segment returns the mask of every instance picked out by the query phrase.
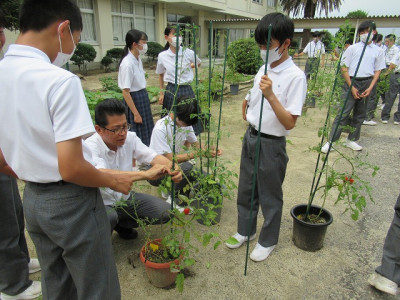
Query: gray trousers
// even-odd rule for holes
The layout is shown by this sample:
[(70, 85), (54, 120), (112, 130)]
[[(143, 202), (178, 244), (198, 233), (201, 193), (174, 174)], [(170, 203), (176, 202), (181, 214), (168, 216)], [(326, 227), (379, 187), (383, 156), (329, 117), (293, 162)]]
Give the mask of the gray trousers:
[(369, 95), (367, 103), (366, 120), (368, 121), (372, 120), (375, 116), (375, 112), (377, 108), (377, 106), (379, 99), (377, 96), (377, 84), (376, 84), (371, 92), (370, 97)]
[[(397, 96), (400, 92), (400, 73), (392, 73), (390, 79), (390, 86), (389, 90), (386, 95), (384, 108), (382, 109), (381, 118), (383, 120), (389, 120), (390, 118), (390, 113), (394, 103)], [(400, 122), (400, 100), (399, 103), (397, 110), (394, 114), (394, 121), (399, 122)]]
[(114, 259), (110, 236), (110, 227), (101, 195), (98, 188), (88, 188), (65, 182), (46, 184), (39, 184), (27, 182), (24, 193), (24, 208), (28, 231), (36, 247), (42, 270), (41, 278), (43, 299), (59, 300), (70, 299), (96, 299), (112, 300), (121, 298), (118, 276)]
[(267, 247), (277, 244), (279, 236), (283, 202), (283, 196), (282, 185), (284, 180), (288, 158), (286, 151), (286, 141), (285, 137), (277, 139), (264, 138), (260, 137), (260, 146), (258, 172), (256, 180), (254, 201), (251, 221), (250, 219), (252, 186), (252, 181), (254, 168), (257, 136), (252, 134), (248, 128), (245, 134), (242, 146), (238, 192), (237, 200), (238, 216), (238, 233), (247, 237), (250, 223), (250, 235), (256, 233), (257, 220), (257, 216), (260, 204), (264, 219), (258, 241), (262, 246)]
[(126, 202), (127, 206), (120, 207), (106, 206), (107, 215), (112, 229), (118, 224), (120, 227), (127, 228), (135, 228), (139, 226), (135, 219), (139, 218), (148, 223), (155, 224), (165, 223), (169, 221), (170, 217), (169, 212), (170, 204), (163, 200), (152, 195), (140, 193), (131, 193), (130, 198)]
[(390, 280), (400, 285), (400, 194), (394, 207), (395, 211), (394, 216), (386, 237), (383, 249), (382, 261), (380, 266), (375, 271)]
[(33, 283), (29, 278), (29, 271), (28, 264), (30, 259), (24, 233), (25, 227), (23, 209), (16, 181), (15, 179), (0, 173), (0, 200), (1, 204), (0, 215), (0, 291), (8, 295), (15, 295), (20, 293), (27, 289)]
[[(348, 101), (343, 112), (342, 118), (340, 118), (340, 112), (343, 106), (339, 107), (337, 115), (332, 125), (329, 141), (334, 142), (339, 139), (343, 129), (343, 126), (349, 125), (354, 129), (348, 134), (348, 139), (352, 141), (357, 141), (360, 137), (361, 128), (362, 124), (366, 117), (366, 103), (368, 100), (369, 96), (364, 98), (358, 99), (354, 99), (351, 92), (350, 92)], [(372, 80), (371, 78), (366, 80), (358, 81), (354, 81), (354, 86), (358, 89), (360, 93), (364, 92), (369, 86)], [(345, 83), (344, 83), (342, 87), (342, 101), (343, 105), (350, 87)], [(334, 130), (339, 122), (339, 126), (335, 134)], [(350, 115), (351, 113), (353, 113), (351, 118)]]

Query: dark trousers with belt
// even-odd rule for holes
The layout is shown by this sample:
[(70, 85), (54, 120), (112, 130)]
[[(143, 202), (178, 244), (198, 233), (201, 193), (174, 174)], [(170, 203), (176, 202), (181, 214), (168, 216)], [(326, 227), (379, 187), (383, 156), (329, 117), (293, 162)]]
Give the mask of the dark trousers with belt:
[(23, 209), (16, 181), (15, 179), (0, 173), (0, 200), (1, 204), (0, 215), (0, 291), (8, 295), (15, 295), (20, 293), (27, 289), (33, 283), (29, 278), (29, 271), (28, 264), (30, 260), (24, 232), (25, 228)]
[[(361, 128), (362, 124), (366, 117), (366, 103), (368, 100), (369, 96), (364, 98), (359, 99), (355, 99), (352, 94), (347, 83), (344, 83), (342, 87), (342, 103), (338, 110), (337, 115), (332, 125), (329, 141), (333, 142), (337, 141), (340, 137), (344, 126), (348, 125), (353, 128), (349, 134), (348, 139), (352, 141), (357, 141), (360, 137)], [(354, 85), (358, 90), (360, 94), (366, 90), (369, 86), (373, 78), (366, 78), (364, 79), (357, 79), (354, 81)], [(349, 97), (345, 107), (341, 119), (340, 116), (340, 112), (342, 108), (345, 103), (346, 97), (349, 92)], [(339, 123), (339, 126), (335, 134), (335, 128)], [(350, 118), (350, 113), (353, 113), (352, 118)]]
[[(384, 108), (382, 109), (381, 118), (383, 120), (389, 120), (390, 118), (390, 113), (394, 103), (397, 96), (400, 92), (400, 72), (395, 73), (391, 74), (390, 79), (390, 85), (389, 90), (386, 95)], [(400, 100), (398, 106), (397, 110), (394, 115), (394, 121), (399, 122), (400, 122)]]
[(282, 186), (285, 176), (288, 159), (286, 152), (286, 141), (285, 137), (260, 137), (260, 149), (253, 207), (251, 219), (250, 220), (252, 187), (252, 182), (254, 170), (257, 136), (255, 131), (249, 128), (246, 132), (243, 140), (241, 158), (239, 183), (237, 200), (238, 216), (238, 233), (244, 236), (248, 235), (249, 225), (250, 223), (250, 235), (256, 233), (257, 221), (257, 217), (260, 206), (263, 214), (264, 220), (261, 229), (258, 241), (262, 246), (267, 247), (277, 244), (279, 235), (283, 203), (283, 195)]
[(36, 247), (42, 270), (41, 278), (43, 299), (60, 300), (69, 299), (93, 299), (116, 300), (121, 298), (118, 276), (114, 259), (110, 235), (110, 226), (107, 218), (104, 204), (99, 189), (84, 187), (69, 183), (58, 183), (40, 184), (28, 182), (25, 187), (23, 204), (26, 218), (28, 231)]
[(375, 271), (390, 280), (400, 285), (400, 194), (394, 208), (395, 211), (394, 216), (386, 237), (383, 249), (382, 261), (380, 266)]

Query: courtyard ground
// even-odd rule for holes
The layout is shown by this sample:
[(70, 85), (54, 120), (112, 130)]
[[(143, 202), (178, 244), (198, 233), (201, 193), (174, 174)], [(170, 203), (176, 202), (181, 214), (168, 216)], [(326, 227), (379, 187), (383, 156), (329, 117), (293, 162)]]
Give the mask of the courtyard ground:
[[(232, 251), (222, 245), (215, 250), (204, 248), (195, 255), (197, 263), (189, 268), (190, 274), (185, 281), (185, 287), (182, 295), (175, 289), (159, 289), (150, 284), (138, 256), (142, 243), (143, 234), (139, 228), (139, 238), (132, 241), (121, 240), (115, 232), (112, 237), (113, 247), (121, 285), (122, 299), (298, 299), (396, 299), (370, 287), (367, 282), (368, 277), (380, 263), (384, 239), (393, 216), (393, 207), (399, 192), (398, 173), (400, 127), (393, 124), (392, 120), (386, 125), (380, 123), (376, 126), (363, 126), (360, 143), (365, 149), (359, 153), (352, 153), (348, 150), (348, 154), (365, 156), (367, 161), (381, 168), (372, 182), (375, 203), (369, 203), (357, 222), (353, 222), (348, 213), (343, 215), (344, 205), (334, 205), (333, 197), (324, 205), (334, 215), (334, 221), (329, 227), (325, 239), (324, 248), (316, 252), (306, 252), (297, 248), (292, 241), (292, 219), (289, 212), (293, 206), (307, 201), (317, 154), (309, 151), (309, 147), (317, 145), (319, 141), (317, 132), (324, 122), (326, 109), (313, 108), (308, 110), (306, 115), (298, 119), (296, 127), (291, 131), (287, 148), (289, 160), (284, 186), (284, 204), (279, 243), (268, 259), (257, 264), (249, 260), (247, 276), (244, 276), (244, 269), (246, 246)], [(247, 90), (243, 90), (236, 96), (224, 97), (222, 119), (222, 129), (230, 133), (229, 138), (224, 136), (220, 142), (224, 151), (223, 158), (235, 172), (239, 171), (241, 140), (247, 125), (241, 118), (241, 104)], [(225, 239), (236, 232), (237, 216), (235, 199), (224, 201), (221, 223), (215, 227), (221, 238)], [(100, 87), (96, 79), (105, 75), (116, 76), (114, 73), (86, 77), (82, 82), (87, 89), (96, 89)], [(149, 84), (156, 85), (157, 79), (150, 70)], [(35, 251), (27, 233), (31, 254), (35, 257)], [(31, 276), (32, 279), (40, 279), (40, 273)], [(128, 256), (132, 257), (134, 266), (128, 263)], [(253, 240), (250, 245), (250, 252), (257, 242)], [(217, 104), (213, 102), (213, 109), (216, 110)], [(149, 191), (155, 194), (155, 189)]]

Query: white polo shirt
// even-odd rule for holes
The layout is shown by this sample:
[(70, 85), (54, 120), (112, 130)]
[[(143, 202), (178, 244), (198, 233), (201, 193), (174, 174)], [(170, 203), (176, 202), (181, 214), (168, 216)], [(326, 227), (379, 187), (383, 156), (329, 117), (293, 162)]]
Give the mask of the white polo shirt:
[[(375, 71), (378, 71), (386, 68), (384, 57), (384, 51), (379, 47), (372, 43), (367, 45), (367, 46), (356, 77), (368, 77), (373, 76)], [(350, 46), (349, 46), (342, 56), (341, 65), (348, 67), (349, 76), (353, 77), (354, 75), (365, 44), (363, 42), (359, 42)]]
[(128, 53), (123, 59), (120, 65), (118, 75), (118, 84), (119, 88), (124, 89), (130, 88), (130, 92), (138, 91), (146, 88), (145, 72), (143, 68), (143, 64), (139, 56), (138, 60), (129, 50)]
[(387, 49), (386, 53), (385, 60), (386, 65), (390, 65), (391, 62), (394, 58), (400, 51), (400, 49), (395, 45), (391, 46), (393, 47)]
[[(157, 121), (153, 129), (150, 144), (150, 148), (154, 150), (158, 154), (168, 154), (173, 152), (173, 121), (168, 114), (167, 116)], [(186, 140), (190, 143), (198, 142), (192, 126), (184, 127), (180, 127), (176, 126), (175, 143), (175, 152), (180, 153), (184, 151), (184, 146)]]
[(56, 182), (62, 180), (58, 167), (58, 159), (56, 143), (80, 137), (88, 136), (95, 131), (79, 78), (70, 72), (51, 64), (47, 55), (39, 49), (21, 45), (10, 45), (4, 59), (0, 61), (0, 116), (3, 126), (0, 126), (0, 146), (7, 162), (16, 173), (20, 179), (39, 183)]
[[(178, 84), (190, 84), (194, 78), (194, 74), (190, 64), (195, 63), (194, 51), (186, 48), (182, 51), (180, 47), (178, 55)], [(158, 54), (158, 60), (156, 70), (156, 74), (164, 74), (164, 82), (169, 82), (173, 84), (175, 83), (175, 72), (176, 56), (170, 48)], [(196, 56), (196, 61), (198, 65), (201, 63), (201, 60)]]
[(317, 58), (324, 54), (325, 54), (325, 49), (324, 44), (320, 41), (316, 41), (318, 42), (310, 41), (306, 46), (303, 51), (305, 53), (309, 56), (307, 57)]
[[(282, 105), (291, 115), (300, 116), (302, 111), (302, 107), (304, 103), (307, 89), (306, 78), (304, 72), (295, 65), (290, 57), (279, 65), (271, 69), (268, 64), (267, 75), (272, 81), (272, 90)], [(246, 96), (246, 100), (248, 101), (247, 120), (256, 130), (258, 130), (261, 105), (262, 92), (259, 87), (262, 75), (264, 76), (265, 64), (260, 69), (255, 77), (253, 87)], [(268, 100), (264, 99), (262, 120), (260, 132), (267, 134), (277, 136), (285, 136), (289, 134), (290, 130), (286, 130), (284, 126), (279, 121), (271, 107)]]
[(393, 71), (397, 73), (400, 72), (400, 52), (396, 55), (395, 55), (390, 63), (396, 65), (395, 69)]
[[(90, 137), (85, 141), (92, 153), (92, 158), (94, 166), (98, 169), (111, 169), (123, 171), (133, 171), (132, 160), (135, 159), (141, 163), (149, 165), (155, 157), (158, 154), (142, 143), (142, 142), (135, 132), (128, 131), (125, 143), (115, 151), (111, 150), (104, 142), (100, 135), (96, 133)], [(105, 205), (110, 205), (122, 199), (127, 200), (129, 196), (112, 190), (108, 188), (102, 188), (100, 189), (103, 199)]]

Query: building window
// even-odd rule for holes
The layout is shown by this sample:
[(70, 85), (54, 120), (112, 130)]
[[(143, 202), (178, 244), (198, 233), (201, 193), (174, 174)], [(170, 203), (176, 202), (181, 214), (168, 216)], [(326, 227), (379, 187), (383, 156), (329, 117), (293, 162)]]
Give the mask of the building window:
[(83, 26), (83, 30), (81, 34), (81, 41), (84, 42), (92, 42), (92, 43), (97, 41), (96, 36), (95, 18), (94, 15), (94, 7), (93, 0), (77, 0), (77, 4), (79, 7), (81, 11)]
[(253, 3), (261, 4), (262, 6), (262, 0), (253, 0)]
[(145, 3), (136, 3), (130, 0), (111, 0), (112, 12), (113, 34), (114, 43), (118, 45), (125, 43), (125, 36), (128, 31), (132, 29), (135, 29), (143, 31), (147, 34), (149, 41), (155, 41), (155, 9), (154, 5)]
[(269, 7), (275, 7), (275, 0), (268, 0), (267, 5)]

